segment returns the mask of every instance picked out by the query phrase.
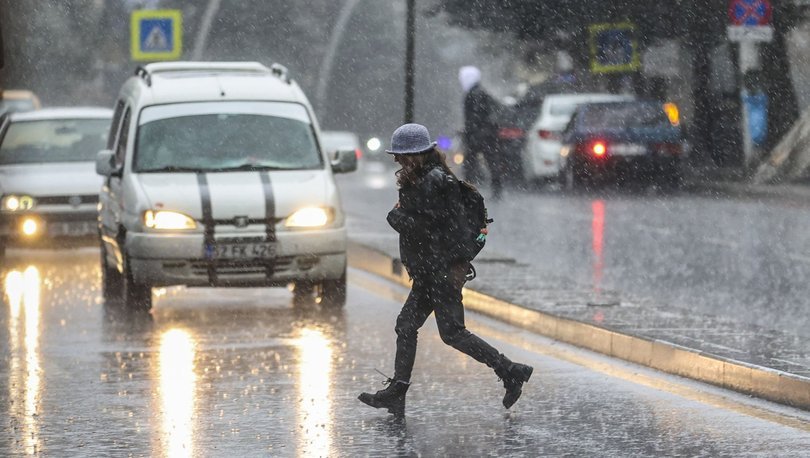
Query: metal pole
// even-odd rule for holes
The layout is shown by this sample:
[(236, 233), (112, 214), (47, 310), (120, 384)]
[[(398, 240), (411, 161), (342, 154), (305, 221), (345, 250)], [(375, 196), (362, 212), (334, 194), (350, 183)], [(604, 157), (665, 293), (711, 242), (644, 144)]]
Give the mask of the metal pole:
[(221, 0), (209, 0), (203, 15), (198, 33), (195, 41), (195, 45), (192, 54), (192, 60), (198, 61), (202, 59), (206, 46), (212, 23), (220, 7)]
[(415, 0), (407, 0), (406, 40), (405, 78), (405, 106), (404, 123), (412, 123), (414, 119), (414, 61), (415, 39)]
[(317, 108), (321, 117), (327, 117), (327, 90), (338, 48), (353, 12), (360, 0), (347, 0), (341, 9), (334, 27), (330, 35), (330, 40), (319, 71), (318, 82), (316, 88), (316, 96)]
[[(0, 28), (0, 70), (4, 67), (5, 61), (5, 50), (3, 42), (2, 30)], [(3, 99), (3, 75), (0, 71), (0, 101)], [(0, 21), (4, 21), (5, 19), (4, 15), (0, 14)]]

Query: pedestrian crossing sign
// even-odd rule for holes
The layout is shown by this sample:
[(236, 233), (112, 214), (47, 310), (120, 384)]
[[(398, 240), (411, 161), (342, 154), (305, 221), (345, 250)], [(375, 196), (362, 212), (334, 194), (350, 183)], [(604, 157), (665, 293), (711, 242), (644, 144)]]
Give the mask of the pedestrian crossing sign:
[(182, 52), (182, 12), (178, 10), (136, 10), (131, 13), (131, 56), (134, 61), (174, 60), (180, 59)]
[(638, 42), (634, 24), (626, 22), (624, 23), (615, 23), (593, 24), (589, 26), (591, 63), (591, 71), (596, 74), (638, 71), (641, 67)]

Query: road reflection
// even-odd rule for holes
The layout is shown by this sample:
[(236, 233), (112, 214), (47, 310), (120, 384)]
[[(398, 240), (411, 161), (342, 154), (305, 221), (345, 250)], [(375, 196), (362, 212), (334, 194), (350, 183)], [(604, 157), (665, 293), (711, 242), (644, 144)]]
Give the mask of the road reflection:
[(165, 456), (174, 457), (193, 456), (194, 452), (193, 444), (195, 395), (196, 376), (194, 363), (195, 359), (195, 342), (192, 335), (187, 330), (172, 328), (162, 333), (160, 338), (159, 357), (159, 389), (161, 405), (162, 427), (162, 432)]
[(592, 201), (592, 248), (594, 256), (593, 261), (593, 291), (600, 294), (602, 287), (602, 281), (604, 264), (603, 251), (604, 246), (603, 241), (605, 225), (605, 202), (600, 199)]
[(302, 434), (298, 456), (306, 457), (313, 456), (332, 456), (331, 449), (331, 395), (330, 391), (332, 371), (332, 350), (330, 341), (320, 329), (309, 327), (302, 328), (296, 343), (300, 353), (300, 362), (298, 376), (299, 403), (298, 418), (299, 430)]
[[(39, 350), (40, 332), (40, 291), (42, 282), (39, 270), (35, 266), (30, 266), (23, 271), (13, 270), (7, 273), (4, 284), (9, 306), (8, 330), (10, 355), (9, 380), (9, 396), (13, 406), (11, 410), (15, 422), (21, 426), (21, 435), (18, 439), (27, 455), (39, 454), (41, 450), (39, 427), (39, 414), (41, 398), (41, 367)], [(20, 326), (23, 332), (20, 336)]]

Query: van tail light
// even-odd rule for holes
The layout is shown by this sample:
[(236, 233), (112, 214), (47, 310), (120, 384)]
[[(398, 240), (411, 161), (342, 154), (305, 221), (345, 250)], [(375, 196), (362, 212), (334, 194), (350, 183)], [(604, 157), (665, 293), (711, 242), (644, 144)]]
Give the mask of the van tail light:
[(361, 149), (360, 148), (356, 148), (355, 151), (356, 158), (359, 160), (362, 158), (363, 154)]
[(504, 127), (499, 129), (498, 134), (498, 138), (506, 140), (514, 140), (524, 138), (525, 133), (522, 129), (514, 127)]
[(679, 143), (661, 143), (657, 145), (655, 149), (661, 154), (664, 155), (681, 155), (683, 152), (683, 146)]
[(549, 140), (559, 140), (560, 138), (559, 132), (558, 132), (542, 129), (537, 132), (540, 139)]

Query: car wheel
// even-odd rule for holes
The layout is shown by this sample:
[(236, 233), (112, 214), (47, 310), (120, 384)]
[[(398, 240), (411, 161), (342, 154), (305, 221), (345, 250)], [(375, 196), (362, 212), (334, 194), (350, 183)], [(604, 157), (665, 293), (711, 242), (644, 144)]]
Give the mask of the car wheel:
[(325, 280), (321, 282), (319, 290), (318, 299), (319, 303), (329, 307), (340, 308), (345, 305), (347, 296), (347, 280), (346, 273), (345, 270), (343, 274), (339, 279), (333, 280)]
[(314, 284), (310, 281), (306, 280), (304, 281), (297, 281), (293, 283), (293, 305), (305, 305), (313, 301)]
[(107, 256), (106, 249), (102, 243), (101, 250), (102, 291), (102, 293), (105, 303), (121, 298), (121, 293), (123, 286), (123, 278), (120, 272), (116, 268), (110, 267), (107, 261)]
[(581, 179), (576, 172), (573, 165), (569, 162), (560, 172), (559, 181), (561, 188), (567, 191), (571, 191), (580, 186), (581, 182)]
[(127, 308), (137, 311), (149, 311), (152, 307), (152, 289), (150, 285), (136, 283), (133, 276), (130, 263), (128, 256), (125, 255), (123, 281), (123, 295)]
[(680, 168), (677, 164), (670, 167), (667, 171), (665, 175), (665, 183), (666, 189), (672, 191), (676, 191), (680, 189), (683, 185), (683, 174)]

